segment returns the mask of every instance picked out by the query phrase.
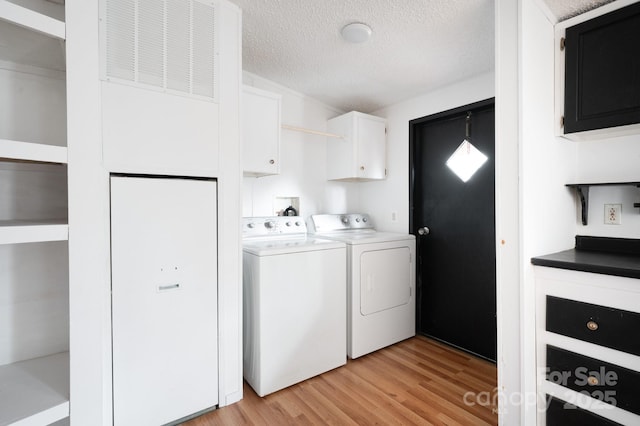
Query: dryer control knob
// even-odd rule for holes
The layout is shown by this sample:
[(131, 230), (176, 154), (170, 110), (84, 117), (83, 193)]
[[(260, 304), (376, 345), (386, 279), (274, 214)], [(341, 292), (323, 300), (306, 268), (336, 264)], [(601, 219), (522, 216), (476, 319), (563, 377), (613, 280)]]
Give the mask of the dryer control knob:
[(348, 224), (349, 222), (349, 218), (345, 216), (346, 217), (342, 217), (342, 219), (341, 219), (344, 224)]
[(360, 218), (357, 217), (355, 220), (358, 224), (360, 222)]
[(362, 221), (365, 222), (367, 222), (368, 219), (365, 217), (363, 217)]
[(275, 222), (270, 220), (265, 222), (264, 225), (267, 229), (273, 229), (275, 226)]
[(253, 227), (254, 229), (255, 225), (254, 223), (249, 223), (248, 222), (247, 227), (252, 229)]
[(297, 226), (301, 226), (301, 223), (298, 221), (296, 221), (295, 224)]

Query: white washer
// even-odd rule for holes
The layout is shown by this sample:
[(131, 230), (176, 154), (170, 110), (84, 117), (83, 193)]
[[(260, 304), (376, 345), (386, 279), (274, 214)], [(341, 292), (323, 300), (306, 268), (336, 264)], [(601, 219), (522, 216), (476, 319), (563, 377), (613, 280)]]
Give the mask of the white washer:
[(307, 237), (306, 226), (301, 217), (252, 217), (243, 219), (243, 307), (244, 377), (260, 397), (346, 364), (346, 247), (344, 243), (316, 238)]
[(353, 359), (408, 338), (415, 336), (415, 236), (409, 234), (378, 232), (374, 229), (370, 217), (366, 214), (327, 214), (310, 216), (309, 231), (320, 237), (347, 243), (347, 284), (348, 288), (347, 305), (347, 355)]

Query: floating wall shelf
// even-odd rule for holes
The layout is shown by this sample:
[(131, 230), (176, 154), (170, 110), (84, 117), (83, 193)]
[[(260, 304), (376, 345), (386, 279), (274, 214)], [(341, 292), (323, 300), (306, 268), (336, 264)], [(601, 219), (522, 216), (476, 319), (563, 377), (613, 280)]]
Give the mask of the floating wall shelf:
[[(580, 199), (581, 205), (581, 217), (583, 226), (588, 224), (588, 214), (589, 194), (589, 190), (591, 186), (625, 186), (630, 185), (640, 187), (640, 182), (611, 182), (609, 183), (592, 183), (570, 184), (566, 184), (566, 186), (571, 188), (575, 188), (578, 195)], [(634, 207), (640, 208), (640, 203), (634, 203)]]

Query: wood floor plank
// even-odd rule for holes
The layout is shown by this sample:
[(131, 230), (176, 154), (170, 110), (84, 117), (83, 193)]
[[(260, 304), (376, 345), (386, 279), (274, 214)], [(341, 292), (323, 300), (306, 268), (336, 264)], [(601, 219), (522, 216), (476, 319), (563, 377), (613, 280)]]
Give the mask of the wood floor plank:
[(297, 386), (294, 387), (293, 391), (299, 395), (312, 409), (316, 414), (322, 418), (323, 424), (332, 425), (356, 425), (358, 424), (354, 421), (332, 401), (316, 390), (310, 381), (306, 381)]
[(497, 407), (491, 405), (492, 398), (476, 398), (477, 395), (494, 395), (496, 384), (496, 368), (493, 364), (428, 338), (417, 336), (354, 360), (348, 360), (346, 365), (261, 398), (245, 382), (243, 400), (186, 422), (184, 426), (255, 425), (439, 425), (458, 426), (497, 425)]
[[(297, 384), (270, 395), (265, 398), (277, 399), (278, 403), (282, 405), (285, 410), (290, 413), (292, 418), (307, 420), (312, 424), (323, 424), (323, 418), (316, 413), (310, 405), (294, 391), (295, 388), (303, 384)], [(253, 392), (251, 388), (249, 392)]]
[(381, 418), (376, 415), (374, 411), (370, 411), (366, 409), (352, 396), (353, 394), (345, 392), (340, 389), (333, 386), (325, 379), (321, 377), (321, 380), (317, 380), (313, 382), (312, 386), (318, 390), (326, 399), (330, 401), (350, 418), (358, 425), (369, 424), (384, 424)]
[(426, 400), (430, 401), (430, 405), (440, 413), (443, 413), (457, 421), (465, 424), (477, 426), (491, 426), (491, 424), (485, 421), (475, 413), (480, 410), (476, 405), (463, 408), (453, 403), (437, 393), (422, 387), (418, 387), (410, 391), (415, 396), (417, 400), (423, 401)]
[[(460, 388), (462, 395), (469, 390), (479, 392), (485, 388), (477, 385), (478, 381), (473, 376), (469, 382), (461, 379), (461, 374), (464, 374), (466, 369), (463, 365), (459, 365), (456, 369), (451, 368), (445, 371), (422, 363), (416, 365), (408, 364), (405, 367), (417, 372), (422, 375), (422, 376), (439, 383), (444, 386), (450, 387), (454, 386)], [(395, 352), (388, 351), (381, 355), (402, 363), (403, 359), (399, 357)]]
[[(347, 376), (353, 376), (353, 379), (357, 384), (356, 392), (376, 406), (378, 411), (384, 411), (387, 417), (391, 417), (397, 420), (397, 424), (409, 425), (412, 424), (431, 424), (425, 422), (422, 418), (402, 405), (401, 402), (396, 400), (396, 395), (390, 396), (387, 390), (383, 390), (374, 383), (371, 383), (362, 378), (350, 369), (341, 369), (340, 374)], [(396, 421), (391, 421), (387, 424), (395, 424)], [(351, 361), (352, 363), (359, 361)]]

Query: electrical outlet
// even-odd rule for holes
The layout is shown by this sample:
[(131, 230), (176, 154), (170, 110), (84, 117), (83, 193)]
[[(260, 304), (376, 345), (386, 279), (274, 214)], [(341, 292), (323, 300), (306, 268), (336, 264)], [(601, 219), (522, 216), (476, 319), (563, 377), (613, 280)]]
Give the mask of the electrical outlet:
[(604, 224), (610, 224), (621, 225), (621, 210), (622, 204), (604, 204)]

